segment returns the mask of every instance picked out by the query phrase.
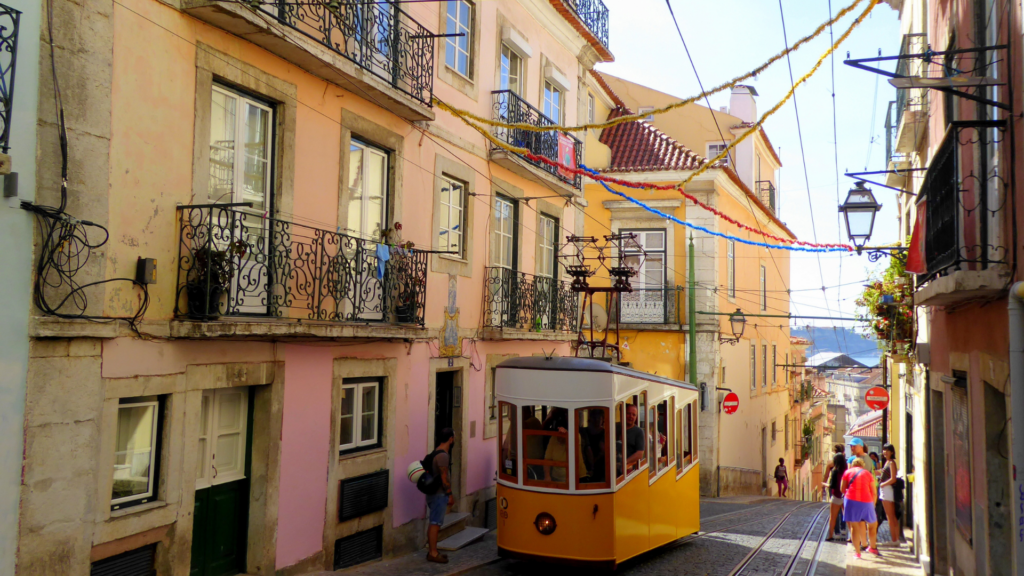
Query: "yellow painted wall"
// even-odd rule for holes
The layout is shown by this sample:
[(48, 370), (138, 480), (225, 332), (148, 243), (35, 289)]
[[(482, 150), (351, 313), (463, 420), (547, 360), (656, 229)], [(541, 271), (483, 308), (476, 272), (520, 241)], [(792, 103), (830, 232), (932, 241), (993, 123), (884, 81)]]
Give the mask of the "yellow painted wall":
[[(336, 231), (341, 169), (341, 115), (345, 109), (404, 137), (404, 147), (392, 158), (403, 158), (403, 210), (393, 218), (404, 225), (403, 238), (428, 249), (432, 241), (433, 173), (437, 154), (469, 165), (476, 174), (475, 216), (472, 224), (473, 278), (458, 277), (462, 327), (480, 325), (484, 269), (489, 256), (490, 179), (497, 178), (522, 189), (528, 197), (550, 197), (552, 191), (488, 162), (486, 140), (454, 117), (435, 109), (438, 118), (432, 123), (449, 138), (437, 144), (408, 123), (358, 94), (337, 87), (242, 39), (198, 21), (162, 3), (151, 0), (126, 0), (114, 5), (113, 94), (109, 176), (110, 240), (106, 247), (107, 277), (134, 277), (137, 257), (152, 257), (158, 260), (158, 283), (150, 286), (149, 320), (166, 320), (172, 316), (177, 282), (178, 224), (175, 205), (192, 203), (197, 44), (202, 44), (295, 87), (298, 101), (295, 134), (294, 202), (290, 212), (272, 214), (280, 219), (332, 231)], [(522, 5), (511, 0), (478, 3), (481, 38), (474, 68), (475, 99), (435, 77), (434, 90), (439, 97), (483, 115), (491, 115), (500, 33), (495, 23), (500, 13), (530, 41), (535, 56), (526, 62), (527, 87), (524, 96), (532, 105), (541, 106), (541, 56), (558, 66), (576, 86), (578, 58)], [(523, 209), (519, 269), (533, 273), (536, 250), (536, 202)], [(427, 284), (426, 325), (441, 326), (447, 291), (447, 275), (430, 272)], [(106, 291), (106, 314), (129, 315), (139, 306), (139, 291), (121, 283), (111, 283)], [(444, 3), (421, 3), (402, 6), (430, 30), (439, 27)], [(558, 201), (563, 231), (572, 231), (577, 210)], [(565, 119), (576, 119), (576, 88), (565, 97)], [(444, 67), (444, 61), (435, 59), (435, 68)]]

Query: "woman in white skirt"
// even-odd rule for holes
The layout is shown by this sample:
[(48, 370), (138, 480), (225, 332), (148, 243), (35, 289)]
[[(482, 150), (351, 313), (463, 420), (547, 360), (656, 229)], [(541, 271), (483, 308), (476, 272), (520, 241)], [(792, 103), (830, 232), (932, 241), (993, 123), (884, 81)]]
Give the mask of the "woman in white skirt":
[(891, 444), (886, 444), (883, 448), (883, 454), (885, 461), (879, 477), (880, 497), (889, 525), (892, 541), (891, 545), (899, 546), (899, 523), (897, 518), (894, 494), (894, 485), (897, 480), (897, 472), (898, 468), (895, 459), (895, 447)]

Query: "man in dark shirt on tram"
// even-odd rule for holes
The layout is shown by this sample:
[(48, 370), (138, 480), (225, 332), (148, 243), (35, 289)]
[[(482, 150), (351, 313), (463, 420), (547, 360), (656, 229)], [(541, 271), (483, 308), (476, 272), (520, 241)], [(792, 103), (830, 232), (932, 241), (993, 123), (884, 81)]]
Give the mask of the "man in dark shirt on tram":
[(638, 406), (631, 404), (626, 406), (626, 439), (627, 471), (630, 471), (638, 467), (638, 462), (643, 459), (645, 447), (644, 431), (637, 425), (638, 419)]

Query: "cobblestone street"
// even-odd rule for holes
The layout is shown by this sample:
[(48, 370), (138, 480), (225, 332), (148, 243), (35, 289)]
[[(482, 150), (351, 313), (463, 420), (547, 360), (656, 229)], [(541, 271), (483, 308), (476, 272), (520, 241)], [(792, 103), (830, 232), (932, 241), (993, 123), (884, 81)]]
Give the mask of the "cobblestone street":
[[(640, 576), (673, 575), (744, 575), (815, 574), (826, 576), (845, 574), (846, 546), (822, 541), (829, 513), (824, 504), (758, 498), (720, 500), (708, 499), (701, 504), (702, 529), (700, 533), (638, 558), (621, 567), (617, 573)], [(503, 560), (466, 572), (475, 576), (556, 575), (583, 573), (560, 566), (550, 566), (527, 562)]]

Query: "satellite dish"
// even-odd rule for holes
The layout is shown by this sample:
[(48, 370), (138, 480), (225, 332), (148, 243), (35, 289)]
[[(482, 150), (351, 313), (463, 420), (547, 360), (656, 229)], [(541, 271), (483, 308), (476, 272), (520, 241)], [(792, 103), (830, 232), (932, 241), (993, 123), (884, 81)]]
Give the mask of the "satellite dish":
[(606, 330), (608, 325), (608, 315), (604, 308), (601, 305), (594, 303), (592, 313), (593, 321), (593, 326), (594, 330), (602, 332)]

